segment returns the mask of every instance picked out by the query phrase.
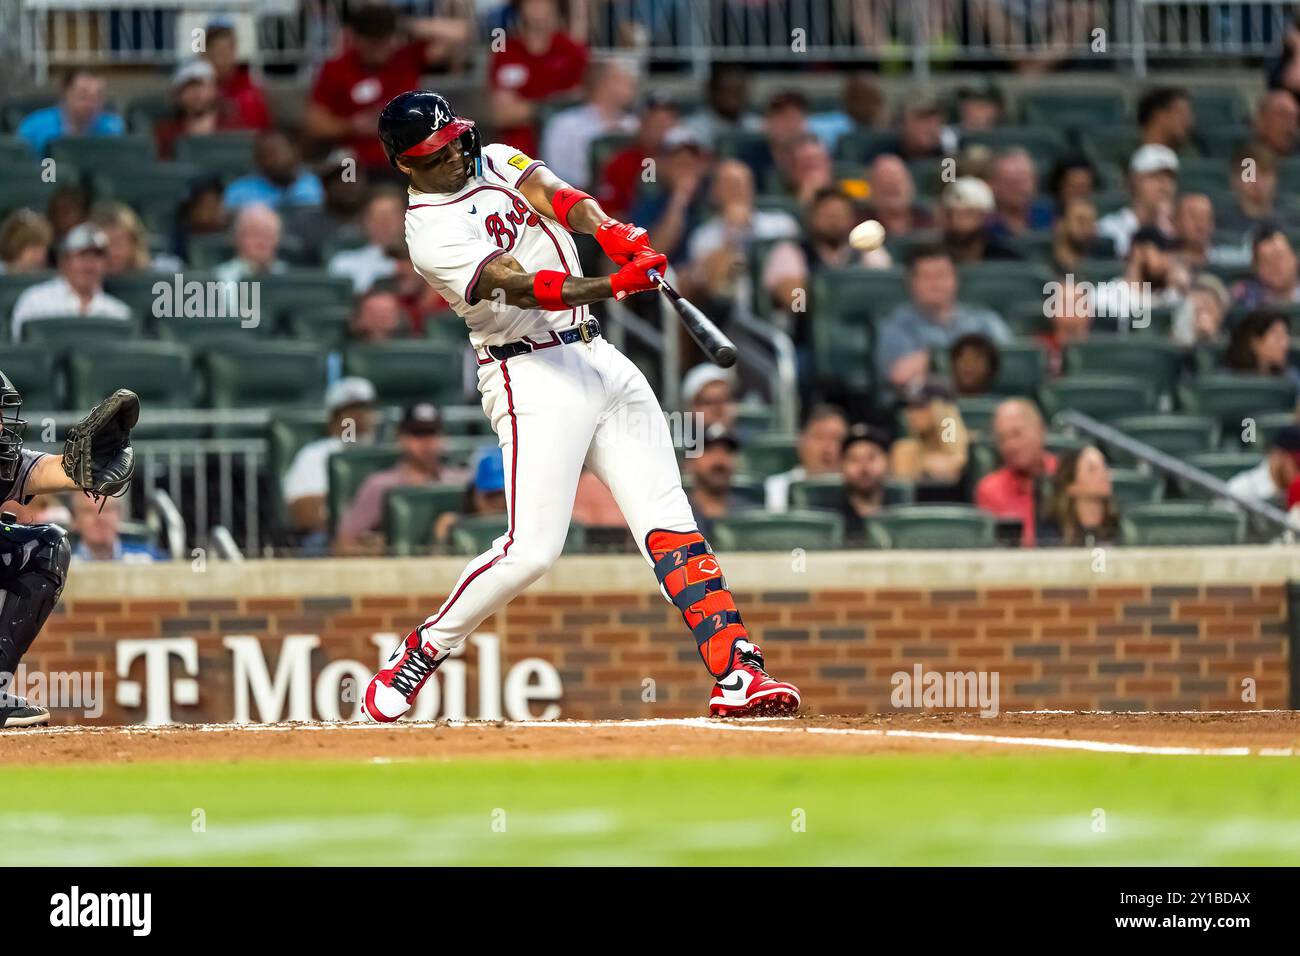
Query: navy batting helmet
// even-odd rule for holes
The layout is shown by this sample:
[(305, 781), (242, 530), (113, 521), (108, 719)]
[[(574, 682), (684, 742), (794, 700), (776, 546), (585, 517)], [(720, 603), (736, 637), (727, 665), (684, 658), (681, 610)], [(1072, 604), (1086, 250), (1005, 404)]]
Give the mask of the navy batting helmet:
[(392, 99), (381, 112), (378, 123), (378, 134), (391, 163), (396, 166), (397, 157), (415, 157), (429, 155), (444, 147), (454, 139), (459, 138), (468, 163), (472, 163), (469, 173), (473, 176), (481, 175), (481, 143), (479, 133), (473, 121), (457, 115), (446, 98), (429, 90), (415, 90), (402, 93)]

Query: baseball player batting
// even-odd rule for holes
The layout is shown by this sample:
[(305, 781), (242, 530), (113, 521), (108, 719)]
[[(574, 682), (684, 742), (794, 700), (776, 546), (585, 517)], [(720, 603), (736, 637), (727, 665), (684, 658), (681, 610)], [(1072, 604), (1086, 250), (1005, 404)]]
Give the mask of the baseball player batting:
[[(68, 431), (62, 455), (43, 454), (23, 447), (26, 423), (21, 417), (22, 395), (0, 371), (0, 502), (15, 501), (26, 505), (34, 495), (79, 489), (93, 496), (115, 496), (125, 493), (134, 471), (134, 451), (130, 445), (130, 434), (139, 418), (139, 401), (134, 392), (119, 388)], [(56, 524), (18, 524), (13, 513), (0, 514), (0, 727), (24, 727), (49, 723), (49, 710), (18, 697), (12, 685), (20, 660), (37, 637), (58, 600), (67, 577), (71, 553), (66, 531)]]
[[(488, 551), (471, 561), (441, 607), (408, 635), (368, 685), (362, 711), (375, 721), (392, 722), (406, 713), (433, 672), (476, 627), (541, 576), (560, 555), (566, 538), (581, 470), (585, 464), (609, 487), (658, 580), (663, 594), (679, 609), (715, 682), (709, 705), (714, 716), (784, 715), (798, 711), (799, 690), (766, 674), (760, 649), (750, 639), (713, 551), (698, 530), (683, 489), (666, 422), (651, 386), (634, 364), (603, 337), (589, 304), (653, 290), (667, 260), (650, 246), (646, 230), (610, 218), (592, 197), (557, 178), (544, 164), (500, 143), (483, 146), (474, 122), (455, 113), (446, 99), (431, 91), (408, 91), (388, 102), (379, 119), (379, 136), (392, 164), (410, 179), (406, 232), (412, 264), (466, 322), (478, 362), (478, 389), (506, 462), (507, 530)], [(571, 232), (591, 234), (619, 269), (608, 277), (583, 277)]]

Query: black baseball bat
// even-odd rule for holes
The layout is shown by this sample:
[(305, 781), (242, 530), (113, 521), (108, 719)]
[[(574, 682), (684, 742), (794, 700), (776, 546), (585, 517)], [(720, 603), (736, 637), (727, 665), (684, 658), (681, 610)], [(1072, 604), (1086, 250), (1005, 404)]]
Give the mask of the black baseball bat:
[(667, 298), (679, 315), (686, 329), (696, 343), (715, 364), (723, 368), (730, 368), (737, 361), (737, 347), (704, 313), (672, 287), (657, 270), (651, 269), (646, 273)]

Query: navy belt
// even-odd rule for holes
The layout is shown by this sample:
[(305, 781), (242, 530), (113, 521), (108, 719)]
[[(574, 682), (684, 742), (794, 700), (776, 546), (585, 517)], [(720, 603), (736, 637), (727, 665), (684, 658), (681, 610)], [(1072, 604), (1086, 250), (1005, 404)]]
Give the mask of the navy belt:
[(486, 346), (485, 351), (494, 359), (500, 361), (520, 355), (530, 353), (536, 349), (552, 347), (557, 344), (571, 344), (578, 341), (589, 342), (602, 334), (599, 322), (594, 318), (587, 318), (574, 327), (557, 332), (550, 333), (555, 337), (552, 341), (539, 344), (526, 340), (521, 340), (501, 345)]

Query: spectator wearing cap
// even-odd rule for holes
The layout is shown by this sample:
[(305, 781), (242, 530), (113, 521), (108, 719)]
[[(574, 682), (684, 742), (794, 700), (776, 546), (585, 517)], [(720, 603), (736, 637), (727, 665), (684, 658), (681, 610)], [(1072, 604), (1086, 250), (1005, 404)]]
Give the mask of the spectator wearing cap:
[(844, 522), (845, 543), (850, 546), (861, 546), (867, 543), (866, 520), (878, 514), (885, 504), (886, 483), (891, 478), (891, 443), (888, 433), (874, 426), (858, 423), (849, 428), (841, 444), (840, 473), (843, 483), (843, 495), (838, 510)]
[[(762, 275), (763, 288), (782, 315), (798, 319), (808, 314), (799, 305), (815, 277), (827, 271), (855, 265), (886, 268), (892, 261), (883, 246), (869, 252), (860, 252), (849, 246), (849, 235), (861, 219), (852, 200), (840, 190), (829, 187), (818, 191), (807, 208), (802, 238), (781, 241), (772, 247), (764, 263)], [(792, 328), (798, 345), (806, 342), (809, 333), (805, 323), (799, 322)]]
[(830, 150), (834, 150), (841, 137), (851, 132), (880, 129), (888, 124), (888, 105), (874, 74), (866, 71), (852, 71), (845, 76), (838, 108), (813, 114), (808, 117), (808, 127), (825, 145)]
[[(1242, 145), (1235, 153), (1232, 164), (1228, 169), (1229, 186), (1233, 199), (1232, 203), (1220, 203), (1216, 213), (1218, 227), (1228, 232), (1237, 232), (1243, 236), (1243, 244), (1248, 243), (1250, 233), (1265, 226), (1277, 226), (1290, 227), (1296, 225), (1296, 218), (1277, 206), (1279, 162), (1277, 153), (1259, 141), (1252, 141)], [(1248, 169), (1253, 175), (1244, 175)]]
[(1253, 120), (1253, 133), (1255, 138), (1279, 157), (1288, 157), (1296, 154), (1300, 135), (1300, 105), (1295, 96), (1286, 91), (1274, 89), (1267, 92), (1258, 102)]
[(1053, 213), (1050, 200), (1038, 196), (1038, 178), (1034, 160), (1027, 150), (1015, 147), (995, 157), (991, 172), (990, 185), (996, 206), (995, 215), (989, 229), (996, 235), (1005, 238), (1020, 236), (1028, 232), (1046, 230), (1052, 225)]
[(369, 343), (386, 342), (406, 335), (408, 331), (408, 321), (401, 302), (393, 290), (385, 286), (377, 285), (357, 297), (348, 324), (348, 337), (351, 341)]
[(1136, 114), (1140, 143), (1160, 145), (1176, 152), (1184, 152), (1192, 143), (1196, 122), (1190, 95), (1186, 88), (1163, 86), (1146, 91), (1138, 101)]
[(792, 483), (812, 477), (836, 473), (840, 466), (841, 445), (848, 430), (848, 421), (843, 411), (834, 405), (823, 404), (811, 409), (798, 437), (796, 448), (798, 463), (789, 470), (767, 477), (764, 482), (765, 507), (771, 512), (782, 513), (789, 509), (789, 491)]
[(1257, 465), (1232, 477), (1226, 483), (1229, 491), (1238, 498), (1257, 503), (1265, 503), (1283, 506), (1286, 502), (1289, 489), (1300, 475), (1300, 426), (1288, 425), (1278, 430), (1269, 444), (1268, 454)]
[(634, 206), (631, 221), (647, 227), (654, 248), (663, 251), (671, 262), (684, 257), (687, 242), (700, 222), (700, 200), (707, 183), (708, 162), (696, 133), (683, 125), (671, 128), (664, 135), (656, 164), (656, 171), (660, 187), (655, 193), (642, 196)]
[(65, 76), (59, 104), (31, 112), (19, 123), (16, 133), (27, 145), (33, 156), (39, 158), (45, 155), (50, 144), (60, 138), (72, 136), (120, 136), (126, 131), (121, 117), (106, 110), (106, 82), (99, 74), (84, 68), (74, 68)]
[(625, 217), (634, 206), (644, 180), (659, 155), (666, 133), (680, 122), (680, 115), (675, 103), (666, 97), (652, 95), (647, 100), (636, 123), (635, 135), (630, 143), (610, 156), (596, 177), (596, 188), (594, 193), (602, 206), (612, 217)]
[(741, 65), (715, 61), (711, 66), (706, 92), (706, 103), (684, 121), (695, 135), (697, 141), (706, 149), (714, 149), (721, 138), (740, 132), (760, 132), (763, 128), (763, 121), (750, 107), (749, 71)]
[(1131, 237), (1126, 269), (1121, 279), (1133, 289), (1135, 282), (1150, 291), (1152, 306), (1176, 306), (1182, 303), (1191, 284), (1191, 273), (1174, 254), (1175, 245), (1172, 239), (1160, 229), (1148, 226), (1139, 228)]
[(944, 126), (944, 114), (941, 104), (931, 94), (921, 93), (910, 97), (904, 104), (900, 113), (896, 135), (883, 143), (877, 153), (887, 153), (895, 155), (908, 162), (916, 160), (941, 158), (944, 154), (943, 136)]
[(1073, 274), (1082, 266), (1085, 259), (1093, 255), (1108, 259), (1114, 248), (1109, 240), (1101, 240), (1098, 233), (1098, 220), (1096, 206), (1090, 199), (1075, 199), (1067, 200), (1052, 227), (1052, 241), (1050, 255), (1051, 264), (1059, 275)]
[(1000, 371), (1000, 354), (994, 342), (984, 335), (972, 333), (958, 337), (949, 348), (949, 368), (954, 392), (958, 397), (988, 395), (992, 390)]
[(464, 470), (447, 467), (443, 460), (445, 445), (442, 416), (436, 406), (426, 401), (407, 406), (397, 427), (398, 461), (392, 466), (370, 475), (362, 484), (353, 500), (341, 516), (335, 542), (336, 551), (351, 553), (363, 550), (377, 552), (381, 543), (384, 503), (386, 495), (395, 488), (462, 483), (468, 476)]
[(236, 179), (227, 186), (224, 198), (225, 205), (232, 210), (251, 204), (258, 203), (275, 208), (283, 206), (319, 206), (324, 199), (323, 188), (317, 176), (303, 166), (298, 149), (283, 131), (272, 129), (259, 134), (254, 147), (254, 160), (256, 171)]
[(1278, 228), (1265, 226), (1255, 234), (1252, 245), (1251, 277), (1237, 283), (1232, 292), (1234, 306), (1251, 309), (1285, 305), (1300, 302), (1300, 276), (1297, 269), (1297, 256), (1287, 235)]
[(212, 276), (218, 281), (233, 283), (267, 275), (284, 273), (288, 267), (278, 256), (282, 228), (280, 218), (274, 210), (263, 204), (250, 204), (239, 210), (234, 223), (234, 257), (214, 267)]
[(1141, 226), (1154, 226), (1167, 233), (1172, 233), (1173, 201), (1177, 190), (1179, 163), (1177, 155), (1165, 145), (1149, 144), (1140, 147), (1133, 153), (1129, 165), (1128, 187), (1130, 195), (1130, 204), (1103, 217), (1098, 224), (1099, 234), (1113, 240), (1116, 256), (1127, 257), (1131, 237)]
[(799, 236), (799, 224), (788, 212), (756, 208), (753, 174), (745, 164), (737, 160), (720, 160), (714, 168), (710, 197), (713, 215), (694, 231), (687, 244), (686, 264), (682, 278), (686, 287), (711, 300), (745, 299), (749, 293), (748, 278), (743, 267), (748, 249), (754, 243)]
[(38, 212), (25, 208), (19, 208), (9, 213), (0, 224), (0, 275), (16, 275), (43, 271), (47, 268), (53, 239), (53, 230), (48, 220)]
[(879, 221), (885, 229), (887, 236), (902, 237), (931, 226), (931, 218), (925, 207), (917, 202), (915, 184), (909, 168), (896, 154), (882, 154), (872, 160), (867, 172), (869, 198), (864, 216)]
[(943, 246), (956, 264), (964, 264), (976, 262), (1019, 260), (1023, 258), (995, 229), (995, 201), (993, 192), (983, 180), (970, 176), (958, 177), (944, 189), (939, 210), (939, 222)]
[(354, 156), (346, 150), (334, 150), (313, 169), (321, 183), (323, 200), (320, 205), (294, 206), (282, 210), (285, 228), (302, 241), (305, 253), (315, 261), (327, 259), (327, 250), (366, 244), (367, 236), (362, 221), (367, 205), (378, 187), (371, 187), (365, 170), (359, 167)]
[(372, 176), (397, 179), (376, 134), (378, 115), (385, 104), (399, 93), (422, 87), (421, 76), (431, 65), (448, 66), (459, 58), (469, 39), (469, 24), (466, 18), (433, 18), (408, 20), (403, 31), (396, 9), (386, 4), (374, 2), (353, 6), (345, 21), (343, 50), (323, 65), (312, 88), (304, 116), (306, 133), (316, 140), (347, 148)]
[(1300, 389), (1300, 371), (1290, 364), (1289, 318), (1284, 313), (1263, 309), (1258, 309), (1247, 314), (1234, 325), (1231, 331), (1224, 360), (1227, 369), (1240, 374), (1282, 377), (1288, 380), (1293, 388)]
[(27, 323), (55, 317), (76, 316), (112, 319), (126, 321), (130, 318), (130, 308), (123, 302), (103, 291), (103, 281), (106, 274), (108, 239), (101, 230), (89, 223), (84, 223), (70, 230), (61, 245), (57, 275), (49, 280), (30, 286), (17, 297), (11, 313), (11, 325), (14, 341), (22, 341), (22, 329)]
[(590, 146), (598, 138), (613, 134), (630, 134), (638, 127), (636, 116), (629, 111), (636, 99), (638, 83), (634, 65), (624, 59), (612, 57), (591, 63), (587, 72), (584, 102), (555, 113), (546, 125), (541, 140), (540, 157), (558, 177), (579, 188), (594, 187), (594, 171), (590, 167)]
[(709, 363), (702, 363), (693, 367), (683, 376), (681, 384), (681, 408), (694, 417), (701, 432), (717, 425), (732, 433), (736, 429), (737, 407), (735, 392), (735, 373)]
[(922, 246), (909, 254), (906, 270), (909, 301), (896, 306), (885, 318), (878, 331), (877, 370), (881, 381), (899, 389), (915, 379), (924, 378), (930, 365), (931, 350), (949, 348), (955, 339), (968, 333), (980, 333), (1000, 345), (1008, 344), (1014, 338), (1000, 316), (988, 309), (966, 305), (958, 300), (959, 288), (957, 270), (950, 255), (941, 246)]
[(174, 72), (171, 83), (172, 108), (171, 113), (154, 124), (153, 132), (156, 152), (160, 159), (169, 160), (174, 159), (176, 142), (184, 136), (210, 135), (220, 130), (237, 128), (234, 118), (222, 112), (214, 65), (207, 59), (196, 59), (183, 64)]
[(504, 514), (507, 510), (505, 471), (502, 448), (493, 446), (486, 449), (479, 455), (468, 482), (460, 514), (453, 512), (444, 513), (435, 520), (433, 534), (434, 541), (441, 548), (449, 542), (460, 517), (496, 514)]
[(325, 404), (329, 415), (325, 435), (306, 444), (295, 455), (282, 480), (282, 492), (288, 511), (292, 529), (302, 537), (305, 547), (320, 549), (327, 544), (328, 507), (328, 463), (330, 456), (352, 445), (370, 444), (374, 439), (376, 421), (374, 407), (377, 397), (374, 386), (369, 380), (358, 377), (345, 377), (334, 382), (326, 391)]
[(907, 389), (904, 395), (904, 419), (906, 435), (893, 443), (890, 459), (891, 470), (896, 477), (945, 485), (957, 485), (966, 466), (969, 450), (969, 437), (961, 415), (948, 389), (935, 382), (925, 382)]
[(737, 454), (741, 445), (734, 434), (721, 425), (714, 425), (705, 431), (694, 454), (688, 454), (683, 461), (683, 470), (688, 480), (687, 498), (701, 534), (708, 539), (713, 533), (715, 521), (756, 507), (736, 494), (733, 484), (737, 469)]
[(231, 21), (225, 18), (215, 18), (207, 24), (204, 57), (213, 68), (222, 128), (260, 130), (271, 128), (271, 119), (263, 91), (253, 80), (248, 65), (240, 62), (236, 32)]
[(1021, 521), (1021, 546), (1029, 547), (1036, 543), (1037, 486), (1039, 481), (1055, 472), (1057, 465), (1056, 456), (1046, 449), (1046, 430), (1040, 413), (1032, 402), (1023, 398), (1010, 398), (998, 405), (992, 421), (992, 430), (1002, 465), (979, 481), (976, 487), (975, 502), (978, 507), (1001, 518)]
[(404, 196), (392, 189), (376, 188), (366, 206), (362, 221), (366, 243), (360, 247), (340, 250), (330, 258), (326, 269), (331, 275), (348, 277), (351, 281), (355, 293), (362, 293), (371, 288), (376, 281), (393, 276), (397, 272), (392, 250), (404, 243), (406, 203)]
[(1229, 302), (1229, 293), (1221, 279), (1209, 272), (1195, 276), (1185, 299), (1175, 312), (1171, 330), (1171, 339), (1175, 344), (1189, 348), (1204, 344), (1212, 344), (1220, 341)]
[(1207, 194), (1183, 192), (1176, 199), (1173, 220), (1176, 257), (1193, 275), (1210, 266), (1221, 265), (1243, 265), (1249, 261), (1249, 247), (1245, 243), (1215, 244), (1216, 215), (1213, 203)]
[(493, 124), (497, 130), (497, 139), (529, 155), (537, 155), (539, 146), (536, 122), (539, 105), (580, 88), (588, 66), (589, 52), (576, 29), (566, 33), (557, 0), (518, 0), (514, 25), (506, 34), (504, 48), (491, 54), (488, 65), (489, 101)]

